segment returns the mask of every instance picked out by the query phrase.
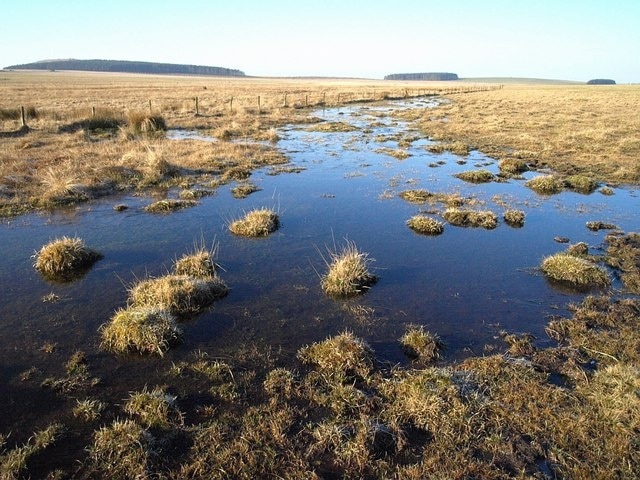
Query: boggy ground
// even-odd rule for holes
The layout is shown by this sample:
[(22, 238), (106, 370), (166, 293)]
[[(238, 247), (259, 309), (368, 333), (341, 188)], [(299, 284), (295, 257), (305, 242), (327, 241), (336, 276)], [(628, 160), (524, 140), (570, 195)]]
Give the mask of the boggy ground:
[[(547, 331), (553, 346), (540, 349), (529, 335), (503, 332), (504, 351), (469, 358), (457, 364), (437, 363), (437, 354), (401, 367), (382, 363), (366, 342), (347, 331), (300, 349), (294, 361), (266, 345), (253, 344), (210, 355), (195, 351), (190, 359), (156, 367), (164, 370), (162, 385), (147, 385), (143, 378), (128, 398), (104, 399), (84, 353), (78, 351), (64, 364), (61, 378), (46, 378), (41, 388), (69, 409), (68, 415), (33, 432), (0, 432), (0, 478), (490, 478), (638, 478), (640, 474), (638, 435), (640, 431), (640, 346), (637, 333), (640, 320), (640, 304), (635, 297), (619, 300), (595, 295), (574, 306), (570, 317), (549, 319)], [(87, 186), (104, 184), (100, 172), (95, 183), (86, 183), (87, 171), (114, 166), (124, 180), (108, 184), (104, 189), (141, 188), (224, 181), (225, 175), (245, 176), (263, 155), (273, 155), (275, 163), (286, 160), (268, 146), (238, 143), (171, 142), (161, 137), (123, 138), (118, 132), (60, 133), (58, 127), (76, 121), (68, 118), (61, 120), (34, 119), (29, 133), (3, 137), (3, 161), (15, 170), (2, 170), (3, 195), (20, 208), (34, 209), (58, 175), (77, 175), (54, 192), (95, 193)], [(635, 237), (631, 234), (617, 241), (609, 240), (608, 263), (637, 278), (639, 265)], [(175, 115), (163, 110), (169, 127), (192, 128), (201, 121), (211, 132), (236, 120), (239, 114), (201, 119), (185, 108)], [(509, 86), (503, 90), (451, 96), (454, 105), (502, 94), (512, 95)], [(46, 183), (33, 173), (45, 164), (53, 179)], [(37, 370), (21, 374), (21, 382), (39, 381)], [(255, 114), (247, 114), (258, 138), (267, 127), (255, 127)], [(606, 179), (615, 181), (625, 165), (619, 164)], [(135, 96), (135, 87), (119, 88), (122, 97)], [(3, 131), (17, 131), (16, 124), (4, 123)], [(26, 192), (23, 200), (16, 200), (15, 192)], [(31, 177), (18, 183), (18, 172)], [(559, 159), (567, 153), (558, 145)], [(43, 345), (44, 353), (56, 345)]]

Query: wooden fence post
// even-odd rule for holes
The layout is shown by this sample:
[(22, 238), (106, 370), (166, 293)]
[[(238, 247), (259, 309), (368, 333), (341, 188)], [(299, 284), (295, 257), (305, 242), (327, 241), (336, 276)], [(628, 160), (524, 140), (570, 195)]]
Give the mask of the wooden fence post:
[(21, 115), (21, 124), (22, 128), (26, 128), (27, 126), (26, 121), (24, 105), (20, 107)]
[(287, 93), (284, 93), (284, 100), (283, 105), (286, 109), (287, 105)]
[(199, 100), (197, 96), (195, 98), (194, 96), (195, 104), (195, 115), (198, 116), (199, 116)]
[(258, 113), (261, 114), (261, 100), (259, 94), (257, 98), (258, 109)]
[(308, 94), (306, 94), (305, 97), (305, 106), (308, 106)]
[(149, 108), (149, 113), (151, 116), (152, 112), (152, 103), (150, 98), (148, 102)]
[(96, 107), (94, 106), (92, 106), (92, 118), (95, 118), (96, 116)]
[(234, 98), (232, 96), (230, 99), (230, 113), (234, 112), (233, 111), (233, 102)]

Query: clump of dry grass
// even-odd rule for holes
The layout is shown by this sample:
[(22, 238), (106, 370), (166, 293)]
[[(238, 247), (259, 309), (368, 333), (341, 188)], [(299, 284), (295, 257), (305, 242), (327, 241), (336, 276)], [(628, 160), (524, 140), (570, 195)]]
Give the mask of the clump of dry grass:
[(167, 393), (164, 388), (157, 387), (150, 391), (146, 387), (141, 391), (131, 393), (129, 398), (124, 406), (124, 411), (136, 419), (139, 423), (148, 428), (167, 428), (183, 424), (183, 415), (176, 406), (176, 397)]
[(175, 318), (169, 311), (152, 306), (143, 306), (139, 307), (130, 307), (118, 310), (113, 317), (111, 322), (101, 327), (101, 348), (116, 353), (122, 354), (136, 352), (141, 354), (150, 353), (162, 356), (171, 346), (180, 341), (183, 333), (176, 322)]
[(419, 233), (427, 235), (439, 235), (443, 233), (444, 229), (444, 224), (430, 217), (422, 215), (415, 215), (406, 222), (409, 228)]
[(564, 253), (559, 253), (545, 258), (541, 264), (541, 271), (549, 278), (558, 281), (567, 283), (581, 287), (607, 287), (610, 283), (610, 279), (608, 274), (601, 268), (589, 261), (585, 259)]
[(579, 257), (587, 257), (589, 248), (585, 242), (579, 242), (568, 246), (566, 250), (566, 254)]
[(468, 227), (481, 227), (487, 229), (493, 229), (497, 227), (498, 221), (496, 214), (490, 211), (483, 211), (467, 210), (456, 208), (447, 208), (443, 214), (443, 218), (452, 225)]
[(139, 282), (130, 289), (130, 300), (135, 307), (155, 307), (168, 310), (175, 315), (186, 315), (196, 313), (211, 305), (214, 301), (227, 295), (228, 289), (225, 283), (216, 276), (205, 278), (197, 278), (186, 275), (168, 275), (158, 278), (150, 278)]
[(447, 142), (431, 144), (426, 147), (429, 152), (438, 154), (443, 152), (448, 151), (457, 155), (462, 156), (467, 156), (472, 148), (469, 145), (463, 142), (459, 141), (453, 142)]
[(82, 239), (75, 237), (72, 238), (64, 236), (45, 245), (34, 255), (35, 259), (34, 267), (46, 277), (63, 280), (72, 278), (83, 270), (88, 268), (98, 260), (102, 258), (101, 254), (87, 247)]
[(428, 201), (432, 198), (433, 194), (425, 189), (414, 189), (410, 190), (407, 190), (400, 192), (399, 196), (403, 199), (410, 202), (415, 203), (424, 203)]
[(106, 404), (96, 399), (87, 398), (82, 400), (78, 399), (76, 400), (76, 404), (73, 409), (73, 413), (74, 417), (82, 419), (89, 422), (97, 420), (100, 416), (102, 411), (106, 408)]
[(492, 181), (496, 178), (490, 171), (482, 169), (477, 170), (471, 170), (459, 173), (454, 175), (455, 177), (467, 182), (474, 183), (487, 183)]
[(331, 132), (350, 132), (358, 130), (358, 127), (345, 122), (321, 122), (307, 128), (307, 131), (314, 132), (322, 132), (326, 133)]
[(603, 195), (607, 196), (611, 196), (615, 194), (614, 190), (610, 187), (608, 186), (604, 186), (599, 189), (599, 192)]
[(525, 172), (529, 170), (529, 168), (526, 162), (522, 160), (518, 159), (508, 158), (510, 159), (504, 159), (499, 162), (498, 167), (501, 173), (509, 175), (518, 175)]
[(580, 193), (587, 194), (593, 193), (598, 187), (598, 183), (590, 177), (583, 175), (570, 175), (565, 177), (563, 181), (565, 187), (569, 189)]
[(243, 199), (247, 197), (251, 194), (255, 192), (260, 190), (255, 184), (249, 182), (243, 183), (237, 185), (231, 189), (232, 194), (234, 198)]
[(330, 261), (325, 261), (329, 271), (322, 277), (321, 282), (322, 289), (326, 294), (336, 297), (347, 297), (356, 295), (366, 290), (377, 281), (377, 277), (369, 272), (369, 266), (373, 260), (369, 258), (367, 254), (359, 251), (357, 247), (353, 242), (348, 241), (341, 251), (329, 252), (330, 257)]
[(411, 156), (411, 154), (405, 150), (400, 148), (396, 149), (388, 148), (380, 148), (376, 150), (376, 153), (381, 153), (395, 158), (399, 160), (403, 160)]
[(144, 209), (145, 211), (151, 213), (168, 213), (187, 208), (197, 205), (197, 202), (193, 200), (179, 199), (163, 199), (147, 205)]
[(353, 333), (346, 331), (340, 334), (317, 343), (303, 347), (298, 352), (298, 358), (304, 363), (316, 366), (318, 370), (328, 375), (340, 377), (344, 375), (351, 376), (355, 375), (365, 378), (370, 374), (375, 364), (375, 358), (371, 347), (361, 339), (356, 337)]
[(437, 359), (443, 346), (441, 339), (435, 334), (424, 330), (423, 325), (409, 325), (404, 335), (400, 339), (401, 346), (406, 355), (413, 359), (418, 360), (424, 363), (428, 363)]
[(174, 268), (175, 275), (185, 275), (193, 277), (206, 279), (215, 276), (216, 272), (216, 266), (215, 259), (217, 248), (215, 245), (212, 249), (208, 249), (203, 246), (197, 247), (193, 253), (184, 255), (179, 259), (175, 261)]
[(563, 188), (563, 184), (561, 180), (557, 177), (553, 175), (541, 175), (543, 176), (538, 176), (526, 182), (525, 185), (537, 193), (547, 195), (556, 194), (562, 192)]
[(262, 208), (249, 211), (243, 218), (233, 221), (229, 226), (229, 230), (233, 233), (240, 236), (257, 237), (261, 237), (266, 236), (275, 231), (279, 226), (279, 218), (274, 210), (266, 208)]
[(94, 443), (88, 448), (91, 461), (95, 469), (109, 478), (118, 479), (148, 478), (152, 462), (156, 457), (154, 437), (144, 428), (131, 420), (115, 420), (111, 425), (102, 427), (94, 433)]
[(586, 222), (586, 227), (590, 230), (594, 231), (605, 230), (617, 230), (618, 228), (615, 224), (599, 221), (590, 221)]
[(515, 227), (522, 227), (525, 222), (525, 212), (520, 210), (514, 209), (510, 209), (505, 211), (503, 215), (504, 221), (509, 225)]
[(128, 138), (135, 138), (141, 136), (156, 136), (163, 135), (167, 128), (165, 119), (159, 115), (151, 115), (143, 112), (133, 111), (128, 113), (127, 118), (126, 126), (123, 130), (123, 134)]

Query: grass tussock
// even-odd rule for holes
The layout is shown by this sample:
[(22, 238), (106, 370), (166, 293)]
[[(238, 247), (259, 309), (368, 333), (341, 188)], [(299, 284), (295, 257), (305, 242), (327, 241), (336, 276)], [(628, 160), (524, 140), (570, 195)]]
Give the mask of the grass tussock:
[(394, 149), (384, 147), (386, 148), (380, 148), (376, 150), (376, 153), (379, 153), (390, 156), (399, 160), (404, 160), (410, 157), (412, 155), (405, 150), (400, 148)]
[(34, 266), (40, 273), (49, 278), (63, 280), (72, 278), (88, 268), (98, 260), (102, 258), (101, 254), (86, 246), (83, 240), (77, 237), (68, 237), (64, 236), (45, 245), (35, 254), (35, 261)]
[(493, 212), (489, 211), (482, 211), (468, 210), (456, 208), (447, 208), (443, 214), (443, 218), (452, 225), (467, 227), (481, 227), (487, 229), (493, 229), (497, 227), (498, 223), (497, 215)]
[(410, 190), (407, 190), (400, 192), (399, 196), (403, 199), (410, 202), (415, 203), (425, 203), (429, 201), (433, 197), (432, 193), (424, 189), (414, 189)]
[(266, 208), (262, 208), (249, 211), (243, 218), (233, 221), (229, 226), (229, 230), (233, 233), (240, 236), (255, 237), (263, 237), (268, 235), (278, 229), (279, 225), (279, 218), (274, 210)]
[(113, 479), (148, 478), (152, 463), (157, 459), (156, 440), (146, 429), (131, 420), (115, 420), (112, 424), (101, 428), (95, 432), (93, 444), (89, 448), (89, 454), (94, 470)]
[(430, 144), (425, 148), (431, 153), (439, 154), (445, 152), (450, 152), (456, 155), (461, 156), (467, 156), (471, 149), (470, 145), (460, 141), (453, 142), (447, 142)]
[(170, 213), (179, 210), (195, 206), (198, 203), (194, 200), (182, 199), (162, 199), (146, 206), (144, 210), (149, 213)]
[(365, 378), (371, 373), (375, 363), (375, 359), (371, 347), (350, 332), (347, 331), (317, 343), (301, 348), (298, 353), (298, 358), (304, 363), (315, 366), (319, 371), (327, 375), (338, 376), (344, 375), (351, 376), (355, 375)]
[(452, 207), (459, 207), (465, 204), (468, 200), (455, 193), (436, 193), (430, 192), (424, 189), (408, 189), (410, 190), (405, 190), (399, 193), (399, 197), (408, 202), (420, 204), (428, 203), (433, 204), (440, 203)]
[(216, 251), (215, 245), (214, 248), (210, 250), (203, 247), (199, 247), (192, 253), (184, 255), (174, 263), (174, 271), (176, 275), (184, 275), (193, 277), (206, 279), (215, 276), (216, 272), (216, 265), (215, 261)]
[(175, 318), (169, 311), (152, 306), (144, 306), (140, 307), (130, 307), (117, 311), (109, 323), (101, 327), (101, 348), (105, 350), (120, 354), (134, 353), (145, 354), (156, 354), (162, 356), (173, 345), (179, 342), (182, 336), (182, 332), (176, 322)]
[(443, 233), (444, 229), (444, 224), (441, 222), (430, 217), (422, 215), (417, 215), (412, 217), (406, 222), (408, 227), (417, 232), (421, 234), (428, 235), (439, 235)]
[(615, 268), (621, 270), (621, 279), (626, 288), (630, 291), (636, 294), (640, 294), (640, 234), (636, 233), (631, 233), (621, 236), (608, 235), (606, 238), (607, 248), (605, 258), (606, 263)]
[(165, 119), (159, 115), (150, 115), (146, 113), (137, 111), (132, 111), (127, 114), (126, 125), (123, 129), (123, 133), (126, 138), (134, 139), (139, 137), (162, 136), (167, 128)]
[(589, 245), (584, 242), (579, 242), (568, 246), (566, 250), (566, 254), (569, 255), (579, 257), (587, 257), (589, 253)]
[(526, 162), (522, 160), (518, 159), (508, 158), (510, 159), (503, 159), (498, 163), (498, 167), (501, 173), (506, 175), (513, 176), (521, 174), (529, 170), (529, 168)]
[(561, 193), (563, 189), (563, 184), (561, 180), (557, 177), (552, 175), (541, 175), (543, 176), (538, 176), (526, 182), (525, 185), (537, 193), (545, 195), (549, 195)]
[(92, 422), (98, 419), (103, 411), (106, 407), (106, 404), (95, 398), (87, 398), (82, 400), (78, 399), (77, 400), (72, 412), (75, 418), (79, 418), (87, 422)]
[(140, 424), (147, 428), (168, 428), (174, 426), (178, 426), (183, 424), (183, 415), (177, 407), (176, 402), (176, 397), (167, 393), (165, 388), (157, 387), (150, 391), (145, 388), (141, 391), (131, 393), (129, 398), (124, 406), (124, 411), (135, 419)]
[(322, 122), (311, 126), (307, 128), (307, 131), (314, 132), (322, 132), (326, 133), (337, 132), (350, 132), (358, 130), (357, 127), (345, 122)]
[(230, 190), (234, 198), (243, 199), (247, 197), (251, 194), (260, 190), (255, 184), (249, 182), (243, 183), (237, 185)]
[(592, 231), (607, 230), (616, 230), (619, 228), (616, 225), (611, 223), (599, 221), (589, 221), (585, 224), (588, 229)]
[(563, 183), (565, 187), (571, 190), (581, 193), (586, 194), (590, 194), (594, 192), (599, 186), (598, 182), (587, 176), (583, 175), (569, 175), (563, 179)]
[(459, 173), (454, 175), (455, 177), (467, 182), (474, 183), (487, 183), (492, 181), (496, 178), (490, 171), (482, 169), (477, 170), (471, 170)]
[(334, 297), (350, 297), (364, 292), (377, 281), (377, 277), (369, 271), (369, 266), (373, 261), (366, 253), (359, 251), (356, 245), (352, 242), (348, 241), (341, 251), (328, 252), (330, 257), (329, 261), (325, 260), (329, 271), (322, 277), (321, 282), (322, 290), (327, 294)]
[(216, 276), (204, 278), (196, 278), (191, 276), (174, 274), (155, 278), (150, 278), (139, 282), (130, 289), (129, 296), (132, 305), (138, 307), (155, 307), (168, 310), (175, 315), (187, 315), (199, 312), (211, 305), (214, 301), (227, 295), (228, 289), (225, 283)]
[(520, 227), (524, 226), (525, 220), (525, 212), (521, 210), (513, 209), (509, 209), (504, 212), (503, 216), (504, 222), (513, 227)]
[(611, 196), (615, 194), (614, 189), (608, 186), (604, 186), (599, 189), (599, 192), (603, 195), (607, 196)]
[(400, 339), (400, 343), (405, 354), (409, 357), (422, 363), (429, 363), (438, 359), (443, 345), (442, 341), (437, 335), (427, 331), (420, 325), (409, 325), (404, 334)]
[(559, 253), (545, 258), (542, 262), (540, 267), (545, 276), (553, 280), (574, 285), (580, 287), (607, 287), (610, 283), (610, 279), (608, 274), (604, 270), (588, 260), (564, 253)]

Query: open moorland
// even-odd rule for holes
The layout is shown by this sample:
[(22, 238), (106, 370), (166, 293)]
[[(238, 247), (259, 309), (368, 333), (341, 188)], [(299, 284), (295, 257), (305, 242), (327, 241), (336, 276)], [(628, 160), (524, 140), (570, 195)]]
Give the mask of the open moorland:
[(197, 478), (600, 479), (640, 477), (640, 253), (637, 186), (640, 181), (640, 86), (398, 82), (352, 79), (242, 79), (49, 72), (0, 72), (0, 235), (4, 251), (0, 266), (4, 305), (0, 307), (0, 399), (0, 479)]

